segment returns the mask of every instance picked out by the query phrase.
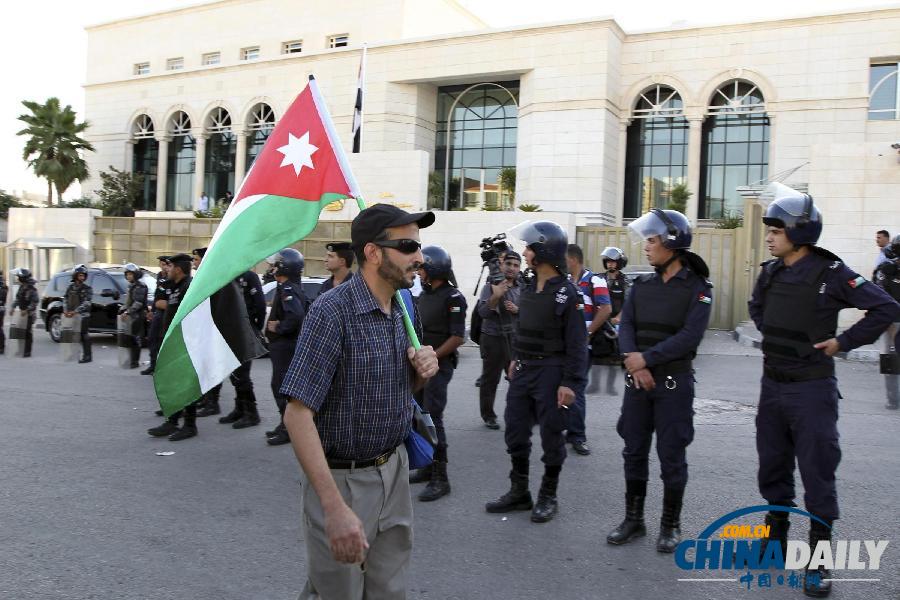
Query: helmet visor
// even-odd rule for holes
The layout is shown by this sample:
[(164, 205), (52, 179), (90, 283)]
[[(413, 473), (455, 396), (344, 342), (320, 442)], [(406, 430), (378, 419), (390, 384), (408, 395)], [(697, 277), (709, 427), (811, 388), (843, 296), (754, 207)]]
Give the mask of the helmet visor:
[(808, 199), (807, 195), (781, 183), (777, 182), (773, 182), (768, 184), (759, 199), (759, 203), (766, 208), (775, 202), (779, 202), (779, 207), (791, 216), (798, 217), (802, 216), (807, 205)]
[(664, 238), (668, 233), (668, 228), (666, 224), (658, 215), (653, 212), (649, 212), (629, 224), (628, 228), (629, 234), (632, 244), (636, 245), (641, 244), (649, 238), (660, 236)]

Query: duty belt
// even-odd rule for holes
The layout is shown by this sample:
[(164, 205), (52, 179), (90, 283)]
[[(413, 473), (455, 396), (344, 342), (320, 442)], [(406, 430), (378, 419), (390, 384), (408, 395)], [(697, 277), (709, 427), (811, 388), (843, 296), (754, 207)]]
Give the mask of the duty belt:
[(692, 371), (692, 361), (688, 359), (683, 360), (678, 360), (654, 366), (649, 369), (654, 377), (655, 378), (678, 374)]
[(347, 460), (326, 458), (329, 469), (342, 470), (346, 470), (361, 469), (376, 466), (376, 467), (384, 465), (396, 451), (396, 447), (374, 458), (365, 460)]
[(834, 366), (830, 364), (812, 366), (797, 370), (783, 370), (768, 366), (764, 366), (764, 376), (776, 382), (783, 383), (801, 382), (830, 377), (834, 375)]

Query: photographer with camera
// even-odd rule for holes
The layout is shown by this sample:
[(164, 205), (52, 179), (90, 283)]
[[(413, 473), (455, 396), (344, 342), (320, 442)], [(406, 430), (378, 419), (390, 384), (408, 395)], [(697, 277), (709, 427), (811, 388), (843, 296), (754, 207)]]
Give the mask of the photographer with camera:
[(519, 284), (521, 263), (521, 255), (509, 249), (502, 234), (493, 238), (485, 238), (482, 242), (482, 258), (489, 271), (489, 276), (481, 292), (476, 309), (482, 319), (479, 343), (482, 362), (481, 384), (479, 390), (480, 413), (486, 427), (493, 430), (500, 429), (494, 407), (496, 392), (502, 374), (508, 367), (512, 358), (512, 340), (519, 311), (518, 307), (521, 288)]

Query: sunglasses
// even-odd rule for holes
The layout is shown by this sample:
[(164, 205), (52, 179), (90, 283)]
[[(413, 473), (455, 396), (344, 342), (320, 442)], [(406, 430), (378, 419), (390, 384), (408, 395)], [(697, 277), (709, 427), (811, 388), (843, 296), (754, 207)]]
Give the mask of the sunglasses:
[(404, 254), (412, 254), (420, 250), (422, 246), (418, 240), (408, 239), (395, 239), (391, 240), (372, 242), (380, 247), (395, 249)]

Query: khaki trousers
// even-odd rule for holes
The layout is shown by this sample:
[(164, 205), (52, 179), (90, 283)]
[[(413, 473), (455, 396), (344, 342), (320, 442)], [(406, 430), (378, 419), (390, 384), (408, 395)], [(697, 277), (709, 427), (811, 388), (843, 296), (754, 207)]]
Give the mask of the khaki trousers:
[(303, 494), (303, 518), (308, 560), (308, 580), (298, 600), (401, 600), (406, 598), (407, 574), (411, 555), (413, 514), (408, 477), (409, 465), (405, 446), (401, 445), (384, 466), (363, 469), (331, 471), (343, 499), (363, 523), (369, 546), (364, 565), (339, 563), (333, 559), (325, 531), (324, 515), (320, 500), (303, 474), (301, 478)]

